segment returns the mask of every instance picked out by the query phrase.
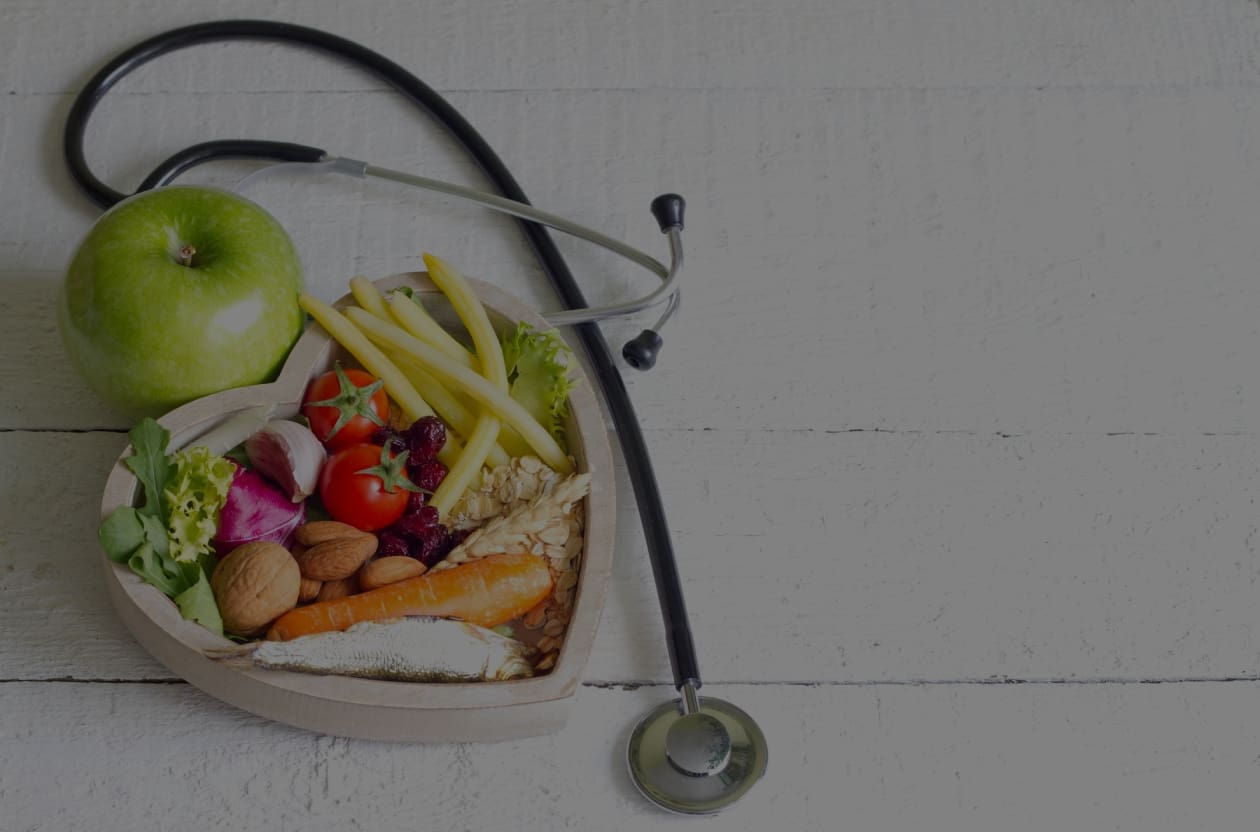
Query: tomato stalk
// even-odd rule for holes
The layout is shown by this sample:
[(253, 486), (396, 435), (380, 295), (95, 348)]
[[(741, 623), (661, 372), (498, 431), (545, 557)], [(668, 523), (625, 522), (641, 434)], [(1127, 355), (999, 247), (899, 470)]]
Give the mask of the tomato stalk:
[(428, 493), (411, 482), (406, 473), (406, 460), (409, 455), (409, 451), (404, 451), (396, 456), (391, 457), (389, 453), (389, 443), (385, 443), (381, 448), (380, 464), (354, 472), (363, 475), (375, 476), (381, 480), (383, 489), (388, 493), (394, 494), (397, 488), (418, 493)]
[(384, 426), (385, 422), (376, 412), (372, 405), (372, 397), (383, 385), (381, 378), (363, 387), (356, 386), (345, 373), (341, 367), (340, 362), (336, 362), (334, 368), (339, 387), (338, 395), (324, 400), (308, 402), (303, 406), (311, 408), (320, 407), (330, 407), (338, 409), (338, 418), (323, 440), (326, 442), (332, 439), (343, 427), (357, 416), (362, 416), (378, 426)]

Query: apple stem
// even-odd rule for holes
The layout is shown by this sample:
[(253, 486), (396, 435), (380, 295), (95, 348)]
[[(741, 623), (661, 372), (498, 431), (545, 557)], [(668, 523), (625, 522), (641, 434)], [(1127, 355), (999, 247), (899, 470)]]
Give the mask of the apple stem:
[(180, 264), (191, 268), (193, 256), (197, 253), (195, 247), (190, 244), (184, 244), (179, 250), (178, 254)]

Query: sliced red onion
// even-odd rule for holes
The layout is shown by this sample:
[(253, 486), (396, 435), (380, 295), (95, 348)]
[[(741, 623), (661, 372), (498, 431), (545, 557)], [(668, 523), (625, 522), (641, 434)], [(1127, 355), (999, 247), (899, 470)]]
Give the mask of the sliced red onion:
[(213, 542), (217, 556), (222, 557), (238, 546), (251, 541), (274, 541), (288, 548), (292, 545), (294, 532), (302, 524), (305, 514), (304, 502), (293, 502), (273, 483), (257, 471), (238, 467), (228, 494), (226, 502), (220, 513), (217, 533)]

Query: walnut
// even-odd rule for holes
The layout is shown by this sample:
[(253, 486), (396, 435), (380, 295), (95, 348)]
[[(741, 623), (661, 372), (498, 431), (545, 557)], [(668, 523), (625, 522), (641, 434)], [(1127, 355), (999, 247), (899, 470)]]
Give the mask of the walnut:
[(248, 637), (261, 635), (272, 621), (297, 605), (302, 577), (297, 562), (286, 548), (274, 542), (257, 541), (238, 546), (219, 562), (210, 579), (211, 587), (227, 633)]

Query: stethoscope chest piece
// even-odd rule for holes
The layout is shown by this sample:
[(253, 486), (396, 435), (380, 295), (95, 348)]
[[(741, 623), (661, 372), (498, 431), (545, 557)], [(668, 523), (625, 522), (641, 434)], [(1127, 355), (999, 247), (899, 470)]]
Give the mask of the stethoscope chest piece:
[(682, 700), (665, 703), (646, 714), (634, 728), (629, 741), (627, 755), (630, 775), (636, 787), (648, 800), (667, 810), (684, 814), (712, 814), (728, 806), (744, 795), (764, 774), (768, 760), (766, 739), (750, 715), (730, 703), (714, 698), (699, 698), (685, 685)]

